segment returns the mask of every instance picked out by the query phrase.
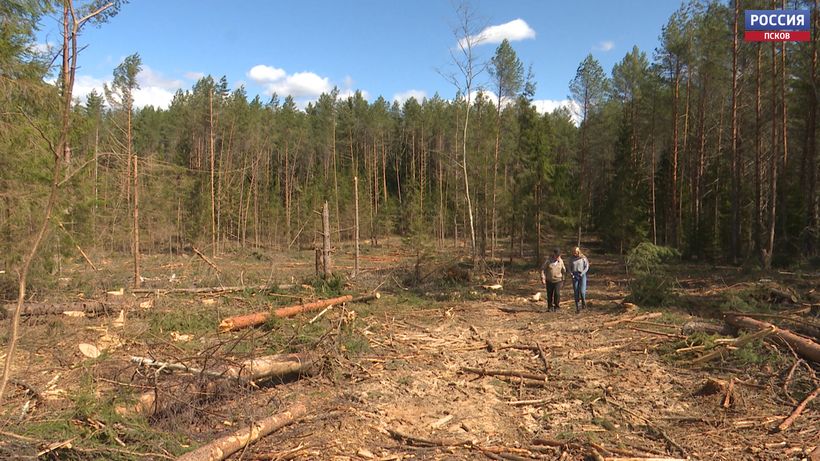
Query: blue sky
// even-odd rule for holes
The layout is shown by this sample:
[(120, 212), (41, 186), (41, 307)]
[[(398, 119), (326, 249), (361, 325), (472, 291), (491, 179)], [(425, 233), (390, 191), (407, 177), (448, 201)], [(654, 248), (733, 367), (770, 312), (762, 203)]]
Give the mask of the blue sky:
[[(131, 0), (107, 25), (86, 28), (80, 40), (87, 48), (81, 53), (75, 94), (81, 97), (111, 78), (113, 68), (132, 52), (141, 54), (144, 69), (139, 78), (141, 87), (136, 98), (137, 105), (166, 106), (176, 89), (189, 89), (201, 75), (226, 76), (232, 90), (242, 84), (251, 96), (260, 94), (266, 101), (272, 92), (293, 94), (302, 105), (336, 85), (344, 94), (359, 89), (371, 100), (381, 95), (388, 99), (405, 99), (408, 95), (453, 97), (456, 91), (439, 72), (453, 72), (449, 51), (458, 43), (452, 29), (457, 23), (454, 3), (447, 0), (285, 0), (218, 2), (210, 0)], [(550, 109), (566, 100), (569, 84), (580, 61), (591, 52), (608, 72), (636, 44), (651, 57), (668, 16), (681, 5), (679, 0), (598, 0), (582, 2), (543, 0), (481, 0), (471, 3), (482, 25), (494, 28), (490, 38), (476, 49), (480, 59), (490, 59), (501, 37), (508, 37), (525, 66), (532, 65), (537, 85), (536, 100), (543, 109)], [(43, 44), (61, 42), (56, 18), (48, 18), (43, 21), (38, 41)]]

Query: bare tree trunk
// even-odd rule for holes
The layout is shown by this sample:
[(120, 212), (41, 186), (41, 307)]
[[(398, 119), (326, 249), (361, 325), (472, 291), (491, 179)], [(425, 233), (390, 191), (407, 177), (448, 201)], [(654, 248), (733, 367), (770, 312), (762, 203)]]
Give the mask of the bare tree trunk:
[(216, 257), (217, 253), (216, 234), (216, 212), (215, 189), (215, 139), (214, 128), (213, 105), (213, 95), (214, 89), (212, 88), (209, 94), (209, 139), (210, 187), (211, 209), (211, 235), (212, 257)]
[(671, 246), (679, 248), (678, 198), (678, 157), (679, 149), (678, 108), (680, 84), (681, 72), (681, 67), (680, 63), (675, 63), (675, 69), (674, 84), (672, 106), (672, 141), (671, 176), (670, 194), (671, 196), (671, 207), (667, 221), (671, 220)]
[(589, 119), (589, 113), (591, 105), (589, 93), (589, 89), (585, 87), (584, 91), (582, 111), (584, 115), (580, 128), (580, 149), (579, 156), (580, 160), (579, 177), (579, 181), (580, 189), (579, 194), (580, 198), (579, 203), (578, 217), (577, 236), (576, 246), (581, 246), (582, 234), (582, 230), (584, 219), (584, 208), (586, 197), (586, 168), (587, 134)]
[(470, 239), (473, 259), (476, 259), (476, 242), (475, 229), (471, 197), (470, 193), (467, 163), (467, 137), (469, 124), (470, 104), (470, 99), (469, 95), (466, 99), (466, 112), (463, 132), (462, 147), (462, 156), (461, 163), (465, 190), (465, 194), (470, 230)]
[(535, 252), (534, 252), (537, 264), (540, 264), (541, 260), (541, 244), (542, 240), (541, 207), (541, 197), (542, 187), (540, 181), (536, 186), (535, 194), (536, 202), (536, 211), (535, 215), (536, 221), (536, 229)]
[(772, 82), (771, 95), (772, 109), (772, 120), (771, 149), (769, 161), (769, 165), (770, 175), (768, 209), (769, 218), (766, 247), (763, 257), (763, 263), (764, 269), (770, 269), (773, 255), (776, 223), (777, 185), (777, 173), (779, 157), (777, 151), (778, 144), (777, 133), (778, 133), (777, 126), (778, 119), (777, 114), (777, 67), (776, 44), (772, 42), (772, 64), (771, 68)]
[(98, 242), (98, 235), (97, 224), (98, 214), (99, 192), (98, 169), (99, 171), (99, 154), (98, 150), (99, 140), (99, 125), (100, 121), (98, 118), (95, 122), (94, 160), (94, 205), (92, 219), (92, 228), (93, 240), (95, 244)]
[(133, 151), (133, 129), (132, 125), (133, 109), (130, 97), (125, 108), (127, 112), (126, 139), (126, 147), (129, 160), (129, 165), (133, 163), (133, 176), (130, 178), (133, 182), (133, 193), (132, 210), (133, 214), (132, 229), (132, 249), (134, 265), (134, 288), (139, 288), (141, 284), (140, 267), (139, 226), (139, 220), (138, 169), (138, 157)]
[(375, 201), (379, 199), (377, 195), (375, 197), (371, 172), (371, 163), (368, 158), (368, 153), (369, 149), (365, 144), (363, 151), (364, 156), (363, 161), (365, 169), (365, 173), (367, 180), (367, 185), (369, 205), (369, 218), (370, 240), (371, 245), (375, 245), (374, 216)]
[(655, 121), (656, 105), (655, 100), (653, 97), (652, 110), (652, 116), (650, 134), (650, 170), (649, 174), (650, 188), (650, 212), (652, 228), (652, 234), (653, 244), (657, 245), (658, 241), (657, 236), (657, 218), (656, 195), (656, 147), (655, 142), (656, 138), (655, 133)]
[(386, 144), (384, 138), (382, 137), (381, 149), (382, 169), (382, 188), (385, 205), (388, 203), (388, 192), (386, 180), (387, 173), (386, 172)]
[(685, 174), (687, 171), (686, 164), (691, 165), (691, 155), (689, 151), (690, 146), (688, 145), (689, 133), (690, 104), (691, 94), (691, 83), (692, 79), (691, 68), (687, 63), (686, 70), (686, 95), (684, 115), (684, 120), (683, 135), (680, 164), (680, 174), (679, 183), (677, 216), (678, 230), (678, 245), (682, 244), (683, 232), (684, 234), (683, 226), (684, 192), (686, 181)]
[(133, 163), (134, 167), (133, 174), (133, 189), (133, 234), (134, 268), (134, 275), (135, 279), (134, 283), (134, 287), (138, 289), (141, 285), (140, 264), (140, 240), (139, 217), (139, 183), (138, 160), (138, 156), (133, 154)]
[(395, 175), (397, 187), (397, 196), (399, 204), (402, 204), (402, 196), (401, 187), (400, 170), (399, 155), (395, 155), (394, 160)]
[(358, 183), (358, 176), (354, 176), (354, 207), (355, 211), (354, 226), (354, 239), (355, 247), (354, 266), (353, 277), (357, 276), (359, 272), (360, 251), (359, 248), (359, 206)]
[(292, 182), (289, 165), (289, 141), (286, 137), (285, 144), (285, 149), (284, 153), (285, 161), (284, 194), (286, 226), (286, 235), (289, 240), (291, 237), (291, 196)]
[(323, 275), (326, 281), (332, 276), (331, 265), (331, 233), (328, 202), (326, 200), (323, 205), (322, 214), (323, 236), (323, 254), (322, 252), (324, 270)]
[(495, 252), (497, 241), (497, 187), (498, 169), (501, 134), (501, 94), (499, 94), (496, 115), (496, 135), (494, 156), (493, 169), (492, 197), (491, 214), (491, 243), (490, 254), (491, 258), (495, 258)]
[(338, 168), (337, 163), (336, 140), (336, 110), (334, 106), (333, 110), (332, 125), (332, 143), (331, 148), (332, 152), (333, 174), (335, 198), (334, 196), (335, 206), (336, 223), (337, 233), (337, 241), (342, 242), (341, 231), (341, 224), (339, 200), (338, 175), (337, 172)]
[[(802, 190), (808, 190), (808, 201), (806, 205), (805, 216), (806, 227), (810, 230), (805, 243), (807, 256), (813, 256), (817, 254), (818, 250), (817, 246), (818, 216), (820, 212), (818, 205), (817, 180), (817, 159), (816, 133), (818, 97), (817, 90), (817, 62), (818, 58), (817, 45), (817, 37), (812, 38), (810, 101), (809, 99), (809, 111), (807, 119), (807, 136), (803, 162), (805, 166), (802, 170), (807, 184)], [(812, 15), (815, 30), (817, 30), (818, 14), (818, 1), (814, 0)]]
[(730, 250), (732, 261), (736, 263), (739, 256), (740, 228), (740, 211), (741, 207), (740, 186), (740, 160), (738, 150), (738, 91), (737, 87), (738, 73), (738, 24), (740, 12), (739, 0), (735, 0), (734, 12), (732, 52), (731, 117), (731, 181), (732, 225), (730, 243)]
[[(785, 174), (789, 159), (788, 142), (788, 125), (787, 121), (788, 107), (786, 96), (787, 74), (787, 53), (786, 42), (781, 42), (781, 77), (780, 81), (781, 105), (781, 129), (783, 156), (782, 157), (782, 167)], [(788, 218), (786, 214), (789, 211), (785, 205), (786, 194), (781, 194), (781, 201), (783, 201), (781, 209), (783, 213), (783, 222), (785, 223)], [(788, 233), (789, 227), (784, 224), (781, 229), (782, 239), (788, 241), (789, 239)], [(782, 8), (786, 9), (786, 0), (782, 0)]]
[(755, 250), (758, 255), (762, 255), (763, 248), (763, 217), (762, 194), (762, 141), (761, 132), (763, 129), (761, 118), (761, 104), (762, 100), (761, 93), (762, 65), (761, 67), (762, 55), (762, 47), (758, 42), (756, 56), (756, 75), (755, 90), (756, 94), (755, 107), (755, 159), (754, 188), (755, 194), (754, 238)]
[[(782, 112), (782, 130), (783, 162), (784, 170), (788, 164), (788, 127), (787, 118), (788, 108), (786, 96), (787, 68), (787, 54), (786, 41), (781, 42), (781, 58), (782, 62), (781, 69), (781, 79), (780, 83)], [(782, 0), (782, 8), (786, 10), (786, 0)]]
[(259, 234), (260, 234), (259, 201), (259, 167), (261, 152), (259, 152), (254, 160), (251, 187), (250, 191), (253, 199), (254, 215), (253, 219), (254, 231), (254, 247), (258, 248), (260, 243)]
[[(701, 220), (702, 194), (701, 189), (702, 178), (705, 168), (706, 133), (705, 122), (705, 111), (707, 92), (707, 84), (708, 80), (704, 77), (704, 79), (699, 100), (698, 117), (698, 135), (699, 141), (697, 161), (697, 165), (693, 174), (693, 200), (694, 204), (693, 229), (692, 241), (698, 241), (699, 237)], [(699, 253), (703, 251), (703, 248), (698, 248)]]
[(439, 244), (443, 246), (445, 238), (445, 219), (444, 196), (445, 194), (444, 189), (443, 162), (441, 161), (441, 157), (443, 149), (443, 140), (440, 134), (438, 140), (438, 145), (439, 157), (437, 163), (437, 170), (439, 198)]

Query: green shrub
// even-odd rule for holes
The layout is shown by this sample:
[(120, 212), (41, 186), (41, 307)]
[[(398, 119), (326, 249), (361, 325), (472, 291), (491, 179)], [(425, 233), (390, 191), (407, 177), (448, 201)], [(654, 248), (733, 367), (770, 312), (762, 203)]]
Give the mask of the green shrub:
[(344, 284), (344, 280), (338, 273), (325, 280), (321, 277), (313, 277), (305, 281), (314, 288), (317, 295), (323, 298), (337, 297), (341, 295)]
[(627, 268), (631, 277), (629, 284), (631, 292), (627, 299), (639, 305), (652, 306), (660, 306), (667, 305), (672, 299), (672, 278), (668, 275), (666, 267), (668, 263), (677, 259), (681, 255), (678, 251), (670, 247), (658, 246), (648, 242), (643, 242), (628, 252), (626, 260)]

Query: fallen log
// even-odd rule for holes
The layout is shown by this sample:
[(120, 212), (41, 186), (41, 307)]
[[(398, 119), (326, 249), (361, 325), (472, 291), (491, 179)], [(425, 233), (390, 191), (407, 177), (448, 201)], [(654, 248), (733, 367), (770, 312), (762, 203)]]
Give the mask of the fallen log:
[(303, 375), (311, 374), (316, 363), (312, 355), (301, 353), (291, 353), (266, 356), (245, 360), (236, 366), (232, 366), (221, 372), (193, 367), (180, 363), (159, 361), (144, 357), (132, 356), (131, 361), (139, 365), (153, 367), (162, 370), (175, 370), (217, 378), (234, 378), (247, 381), (252, 381), (276, 377), (283, 377), (296, 374)]
[(774, 336), (785, 342), (794, 349), (795, 352), (807, 359), (820, 364), (820, 344), (810, 339), (795, 334), (788, 330), (779, 328), (767, 322), (757, 320), (744, 316), (726, 316), (726, 322), (734, 326), (750, 331), (754, 331), (772, 328)]
[[(29, 303), (24, 303), (22, 307), (21, 314), (26, 316), (49, 315), (58, 315), (64, 312), (75, 311), (90, 313), (98, 313), (107, 311), (108, 305), (98, 301), (74, 301), (76, 302), (56, 303), (47, 303), (43, 302)], [(5, 305), (0, 315), (4, 317), (13, 313), (15, 306), (9, 305)]]
[(307, 414), (307, 407), (299, 402), (282, 412), (259, 421), (231, 435), (217, 439), (195, 450), (178, 457), (176, 461), (221, 461), (245, 447), (281, 428), (298, 420)]
[(238, 366), (229, 367), (225, 374), (229, 377), (250, 381), (274, 378), (283, 378), (287, 376), (295, 375), (299, 376), (313, 374), (317, 363), (313, 355), (301, 353), (293, 353), (291, 354), (280, 354), (245, 360)]
[(296, 284), (281, 284), (279, 285), (267, 285), (245, 286), (231, 286), (209, 287), (185, 288), (136, 288), (131, 291), (134, 294), (160, 294), (183, 293), (224, 293), (248, 290), (270, 290), (275, 289), (282, 290), (286, 290), (294, 288)]
[(213, 377), (221, 377), (225, 374), (217, 372), (189, 366), (182, 363), (168, 362), (158, 361), (154, 359), (146, 357), (132, 356), (130, 360), (140, 366), (144, 366), (158, 368), (159, 371), (166, 370), (171, 370), (187, 372), (193, 374), (200, 374)]
[[(243, 382), (249, 382), (294, 376), (298, 377), (313, 374), (316, 370), (317, 361), (313, 355), (301, 353), (279, 354), (245, 360), (238, 365), (229, 367), (223, 371), (207, 370), (179, 363), (158, 361), (151, 358), (132, 356), (130, 360), (138, 365), (152, 367), (161, 370), (175, 370), (217, 379), (233, 379)], [(145, 416), (151, 416), (164, 410), (176, 403), (173, 399), (169, 402), (164, 399), (158, 399), (156, 391), (152, 390), (139, 395), (135, 403), (119, 405), (114, 408), (119, 415), (139, 414)], [(189, 383), (178, 395), (196, 396), (202, 392), (198, 389), (199, 383)], [(206, 388), (214, 387), (205, 383)]]
[(285, 318), (294, 316), (300, 313), (321, 309), (331, 305), (341, 304), (349, 302), (365, 302), (371, 300), (380, 298), (380, 293), (376, 293), (355, 298), (349, 295), (328, 299), (316, 301), (311, 303), (294, 305), (277, 309), (272, 312), (259, 312), (226, 318), (221, 321), (219, 327), (219, 332), (227, 332), (264, 324), (273, 316), (280, 318)]

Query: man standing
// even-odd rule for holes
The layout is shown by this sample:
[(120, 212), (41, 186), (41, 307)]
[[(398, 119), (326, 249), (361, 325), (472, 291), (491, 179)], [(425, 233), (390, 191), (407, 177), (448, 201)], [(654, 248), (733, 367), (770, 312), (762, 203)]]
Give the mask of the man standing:
[(576, 309), (576, 313), (580, 313), (581, 309), (586, 309), (586, 297), (587, 275), (589, 268), (589, 263), (587, 258), (581, 251), (579, 247), (575, 247), (573, 253), (570, 263), (570, 269), (572, 277), (574, 296)]
[(559, 249), (555, 248), (551, 256), (545, 261), (540, 270), (542, 282), (546, 284), (547, 298), (547, 305), (548, 311), (553, 312), (558, 310), (560, 303), (560, 292), (566, 268), (561, 258)]

